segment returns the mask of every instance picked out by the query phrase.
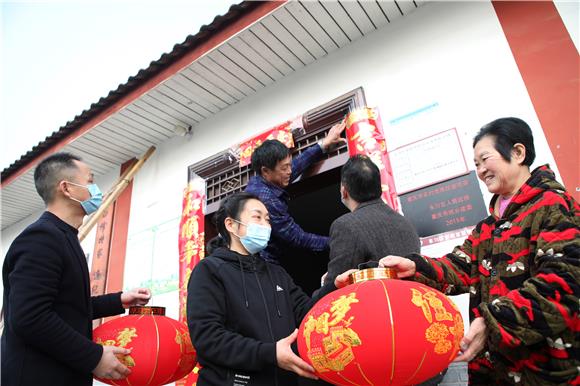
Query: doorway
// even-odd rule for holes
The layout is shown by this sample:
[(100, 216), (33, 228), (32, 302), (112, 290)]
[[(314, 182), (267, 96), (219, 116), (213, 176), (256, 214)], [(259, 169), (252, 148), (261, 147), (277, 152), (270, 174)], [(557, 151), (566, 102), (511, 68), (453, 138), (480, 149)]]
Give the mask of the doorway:
[[(321, 235), (329, 235), (330, 227), (335, 219), (349, 211), (341, 202), (339, 189), (340, 183), (340, 168), (336, 168), (290, 185), (288, 189), (291, 199), (289, 205), (289, 212), (294, 219), (305, 231)], [(297, 284), (310, 296), (314, 290), (320, 288), (320, 278), (327, 270), (329, 254), (327, 250), (323, 252), (313, 252), (302, 249), (288, 248), (280, 260), (282, 265), (288, 272)]]
[[(299, 226), (307, 232), (329, 236), (330, 226), (335, 219), (348, 212), (347, 208), (342, 205), (339, 192), (340, 180), (340, 166), (326, 172), (308, 177), (290, 185), (288, 191), (291, 198), (289, 204), (289, 212)], [(294, 281), (298, 285), (309, 295), (320, 287), (320, 278), (326, 272), (329, 256), (328, 250), (323, 252), (313, 252), (302, 249), (288, 248), (280, 258), (281, 265), (286, 269)], [(205, 240), (206, 244), (217, 235), (214, 223), (214, 216), (212, 212), (205, 216)]]

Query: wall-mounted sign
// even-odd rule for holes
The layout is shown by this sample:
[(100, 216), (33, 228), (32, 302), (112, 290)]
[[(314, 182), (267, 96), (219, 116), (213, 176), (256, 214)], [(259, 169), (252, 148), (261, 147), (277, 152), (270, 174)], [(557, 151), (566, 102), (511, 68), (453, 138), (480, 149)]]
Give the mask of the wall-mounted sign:
[(448, 109), (445, 105), (435, 101), (427, 103), (417, 103), (416, 98), (408, 103), (401, 101), (403, 105), (399, 106), (389, 105), (390, 116), (386, 118), (385, 135), (388, 140), (388, 150), (390, 151), (455, 126), (455, 114)]
[(404, 215), (413, 223), (420, 237), (438, 234), (476, 224), (488, 215), (479, 186), (475, 172), (473, 171), (468, 174), (447, 180), (443, 182), (400, 195), (400, 199)]
[(456, 129), (450, 129), (415, 142), (411, 143), (389, 152), (397, 193), (402, 194), (414, 190), (463, 174), (467, 173), (468, 169)]
[[(466, 227), (438, 234), (428, 236), (420, 238), (421, 247), (424, 247), (444, 242), (451, 240), (459, 239), (463, 239), (467, 238), (475, 227), (473, 226), (468, 226)], [(437, 255), (433, 257), (438, 257)]]

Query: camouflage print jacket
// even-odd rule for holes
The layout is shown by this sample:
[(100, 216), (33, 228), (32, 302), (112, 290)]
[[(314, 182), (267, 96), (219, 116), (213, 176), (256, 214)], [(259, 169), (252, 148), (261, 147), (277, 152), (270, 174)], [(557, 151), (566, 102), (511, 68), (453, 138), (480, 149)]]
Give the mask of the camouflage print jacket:
[[(545, 165), (533, 171), (528, 180), (513, 197), (501, 218), (491, 215), (478, 224), (462, 246), (455, 248), (453, 252), (439, 259), (416, 255), (406, 256), (415, 261), (417, 269), (415, 280), (423, 282), (448, 294), (470, 293), (470, 319), (484, 317), (487, 328), (486, 348), (469, 364), (470, 385), (580, 385), (580, 206), (554, 178), (553, 172)], [(498, 195), (491, 200), (491, 214)]]

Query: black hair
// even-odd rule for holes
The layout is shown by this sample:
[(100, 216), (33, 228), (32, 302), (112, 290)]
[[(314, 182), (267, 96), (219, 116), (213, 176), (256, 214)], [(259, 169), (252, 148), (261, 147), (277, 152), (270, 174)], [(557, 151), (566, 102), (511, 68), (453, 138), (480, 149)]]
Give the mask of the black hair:
[(526, 148), (526, 155), (523, 164), (527, 166), (531, 166), (535, 158), (535, 151), (532, 132), (528, 124), (524, 121), (518, 118), (512, 117), (503, 118), (497, 119), (483, 126), (474, 138), (473, 147), (485, 136), (491, 136), (495, 138), (495, 148), (500, 154), (505, 161), (511, 161), (511, 152), (515, 144), (520, 143)]
[(356, 155), (348, 159), (341, 171), (341, 182), (351, 197), (356, 201), (361, 203), (380, 198), (382, 193), (380, 175), (380, 171), (373, 161), (368, 156), (362, 155)]
[(236, 220), (240, 220), (240, 215), (244, 208), (247, 201), (254, 199), (259, 201), (259, 198), (251, 193), (243, 192), (239, 192), (225, 198), (221, 203), (219, 208), (215, 213), (213, 217), (213, 221), (217, 231), (218, 231), (218, 236), (210, 240), (207, 245), (207, 252), (210, 256), (214, 250), (220, 247), (229, 247), (231, 243), (231, 239), (225, 225), (225, 219), (228, 217)]
[(64, 152), (60, 152), (49, 156), (39, 163), (34, 172), (34, 181), (36, 189), (46, 205), (52, 202), (58, 183), (64, 179), (70, 179), (72, 175), (78, 168), (74, 161), (81, 161), (81, 158), (72, 154)]
[(287, 158), (291, 154), (289, 148), (281, 142), (277, 140), (266, 140), (252, 152), (251, 163), (252, 169), (260, 176), (262, 167), (265, 167), (273, 170), (279, 162)]

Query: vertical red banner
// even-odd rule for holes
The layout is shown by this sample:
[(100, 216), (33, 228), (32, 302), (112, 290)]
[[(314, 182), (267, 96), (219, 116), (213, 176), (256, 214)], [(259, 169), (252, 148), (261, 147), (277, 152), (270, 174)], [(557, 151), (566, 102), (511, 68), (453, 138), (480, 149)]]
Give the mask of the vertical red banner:
[[(206, 197), (206, 189), (205, 182), (202, 178), (197, 177), (191, 179), (184, 191), (182, 205), (182, 217), (180, 222), (178, 243), (179, 255), (179, 298), (180, 304), (179, 321), (187, 324), (186, 310), (187, 300), (187, 286), (192, 270), (199, 261), (204, 258), (205, 252), (204, 246), (205, 242), (204, 225)], [(196, 366), (192, 372), (187, 376), (176, 382), (176, 385), (185, 386), (196, 385), (197, 380), (198, 366)]]
[(381, 177), (382, 197), (387, 204), (396, 211), (399, 211), (399, 204), (395, 187), (392, 169), (389, 159), (380, 116), (377, 108), (366, 108), (356, 110), (349, 113), (346, 119), (346, 132), (348, 143), (349, 154), (351, 157), (358, 154), (362, 154), (368, 156), (379, 168)]
[[(94, 249), (90, 276), (91, 296), (103, 295), (105, 292), (109, 263), (110, 251), (110, 245), (112, 234), (115, 202), (103, 213), (102, 217), (97, 224)], [(93, 321), (93, 329), (101, 325), (102, 319), (97, 319)]]

